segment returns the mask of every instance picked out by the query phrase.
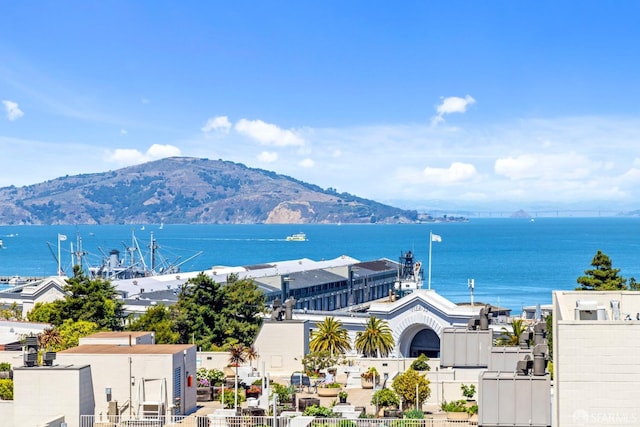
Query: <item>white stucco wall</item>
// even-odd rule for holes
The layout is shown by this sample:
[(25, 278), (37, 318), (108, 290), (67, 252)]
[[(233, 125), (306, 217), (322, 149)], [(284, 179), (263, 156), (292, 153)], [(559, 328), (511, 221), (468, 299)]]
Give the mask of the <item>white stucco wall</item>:
[[(181, 412), (190, 413), (196, 409), (196, 357), (195, 346), (184, 346), (186, 354), (181, 350), (177, 353), (143, 354), (132, 353), (128, 354), (67, 353), (63, 352), (58, 353), (56, 362), (62, 365), (68, 364), (77, 365), (90, 364), (93, 377), (93, 393), (95, 397), (95, 415), (107, 413), (109, 403), (107, 399), (106, 389), (111, 388), (111, 401), (117, 401), (120, 409), (126, 408), (129, 401), (133, 402), (132, 410), (133, 414), (137, 413), (139, 403), (144, 400), (151, 401), (164, 401), (165, 397), (161, 393), (161, 384), (164, 379), (166, 387), (167, 412), (175, 404), (174, 391), (181, 400)], [(174, 389), (174, 377), (176, 369), (180, 369), (181, 391)], [(188, 388), (187, 379), (190, 374), (193, 378), (192, 386)], [(138, 349), (145, 346), (138, 345), (133, 347)], [(124, 413), (130, 413), (127, 408)], [(156, 346), (147, 346), (151, 348)]]
[[(554, 333), (553, 340), (554, 344), (555, 426), (605, 426), (640, 425), (640, 366), (637, 355), (640, 350), (640, 321), (635, 319), (635, 313), (640, 310), (640, 292), (554, 292)], [(575, 308), (577, 301), (594, 301), (607, 310), (607, 320), (575, 320)], [(633, 313), (633, 320), (612, 320), (611, 300), (620, 301), (622, 319), (628, 313)]]
[(92, 415), (94, 407), (90, 367), (86, 365), (82, 366), (73, 366), (18, 368), (14, 369), (14, 387), (13, 422), (15, 426), (33, 426), (44, 425), (51, 421), (64, 419), (68, 427), (78, 427), (80, 415)]

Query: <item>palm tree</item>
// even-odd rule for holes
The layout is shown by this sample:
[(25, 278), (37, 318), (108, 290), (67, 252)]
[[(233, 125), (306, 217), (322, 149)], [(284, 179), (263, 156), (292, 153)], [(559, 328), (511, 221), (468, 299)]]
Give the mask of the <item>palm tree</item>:
[(237, 412), (238, 404), (238, 369), (239, 365), (246, 362), (246, 347), (242, 344), (237, 344), (230, 347), (229, 351), (230, 355), (229, 360), (230, 365), (235, 366), (235, 392), (234, 407)]
[(351, 345), (347, 331), (343, 326), (341, 322), (332, 317), (327, 317), (324, 321), (316, 324), (317, 329), (311, 332), (309, 347), (312, 352), (324, 351), (328, 351), (331, 356), (342, 354), (351, 349)]
[(521, 319), (514, 319), (511, 323), (511, 331), (504, 327), (501, 328), (501, 335), (496, 341), (496, 345), (501, 346), (518, 346), (520, 342), (520, 337), (528, 328), (527, 324)]
[(59, 331), (55, 328), (47, 328), (38, 336), (40, 347), (45, 350), (49, 350), (51, 348), (55, 349), (61, 344), (62, 340)]
[(395, 344), (391, 329), (386, 321), (372, 316), (368, 320), (364, 331), (357, 332), (355, 342), (355, 349), (366, 357), (387, 357), (394, 348)]
[(254, 345), (250, 345), (250, 346), (245, 347), (245, 359), (250, 362), (250, 366), (253, 370), (252, 363), (252, 362), (258, 359), (259, 355)]

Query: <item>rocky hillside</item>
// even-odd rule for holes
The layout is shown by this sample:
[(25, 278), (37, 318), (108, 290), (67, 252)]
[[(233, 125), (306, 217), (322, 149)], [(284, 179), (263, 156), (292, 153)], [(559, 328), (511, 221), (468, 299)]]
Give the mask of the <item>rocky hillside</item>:
[(174, 157), (102, 173), (68, 176), (29, 186), (0, 188), (0, 224), (52, 224), (205, 223), (237, 224), (242, 223), (388, 223), (416, 222), (417, 212), (403, 210), (347, 194), (324, 189), (289, 177), (227, 161)]

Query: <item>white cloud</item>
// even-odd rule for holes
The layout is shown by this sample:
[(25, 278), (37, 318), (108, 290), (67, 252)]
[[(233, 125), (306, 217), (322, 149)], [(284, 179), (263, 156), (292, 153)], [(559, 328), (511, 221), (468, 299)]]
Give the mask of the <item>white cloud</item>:
[(288, 146), (300, 146), (304, 145), (304, 139), (297, 135), (294, 131), (282, 129), (275, 125), (267, 123), (261, 120), (254, 120), (240, 119), (235, 126), (235, 130), (239, 133), (256, 140), (263, 145)]
[(146, 98), (141, 98), (141, 103), (144, 104), (149, 104), (150, 102), (150, 100)]
[(304, 168), (311, 168), (315, 166), (315, 161), (309, 158), (306, 158), (304, 159), (298, 163), (299, 165), (300, 166)]
[(136, 149), (124, 149), (106, 150), (106, 161), (110, 162), (117, 163), (123, 166), (137, 164), (169, 157), (181, 156), (181, 152), (179, 148), (171, 145), (152, 144), (144, 153)]
[(261, 152), (258, 156), (258, 160), (261, 162), (266, 163), (272, 163), (277, 161), (278, 159), (278, 154), (275, 152), (269, 152), (263, 151), (265, 152)]
[(604, 170), (611, 169), (612, 165), (609, 162), (593, 161), (581, 154), (572, 152), (552, 154), (534, 153), (523, 154), (516, 157), (498, 158), (495, 162), (494, 170), (496, 174), (504, 176), (512, 180), (533, 179), (583, 179), (588, 177), (598, 170)]
[(444, 114), (461, 113), (465, 113), (468, 106), (476, 102), (474, 98), (467, 94), (465, 98), (455, 97), (451, 97), (443, 98), (442, 102), (436, 107), (437, 114), (432, 117), (431, 121), (434, 126), (439, 123), (444, 122)]
[(231, 124), (227, 116), (219, 116), (208, 119), (207, 123), (200, 129), (206, 133), (214, 131), (229, 132), (230, 128), (231, 128)]
[(127, 135), (128, 133), (129, 132), (125, 129), (121, 129), (120, 132), (121, 135)]
[(3, 100), (2, 102), (5, 108), (6, 112), (6, 116), (9, 121), (14, 121), (20, 118), (24, 115), (23, 111), (20, 109), (17, 103), (7, 100)]
[(426, 167), (422, 173), (426, 181), (429, 182), (444, 185), (456, 184), (474, 179), (478, 174), (474, 165), (466, 163), (454, 162), (447, 168), (438, 168)]

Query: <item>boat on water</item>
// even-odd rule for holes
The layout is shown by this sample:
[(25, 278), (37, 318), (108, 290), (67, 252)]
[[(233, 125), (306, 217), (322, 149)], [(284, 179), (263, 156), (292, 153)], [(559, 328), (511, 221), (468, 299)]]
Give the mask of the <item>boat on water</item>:
[(297, 233), (287, 236), (286, 239), (288, 241), (307, 241), (306, 234), (301, 232), (302, 233)]

